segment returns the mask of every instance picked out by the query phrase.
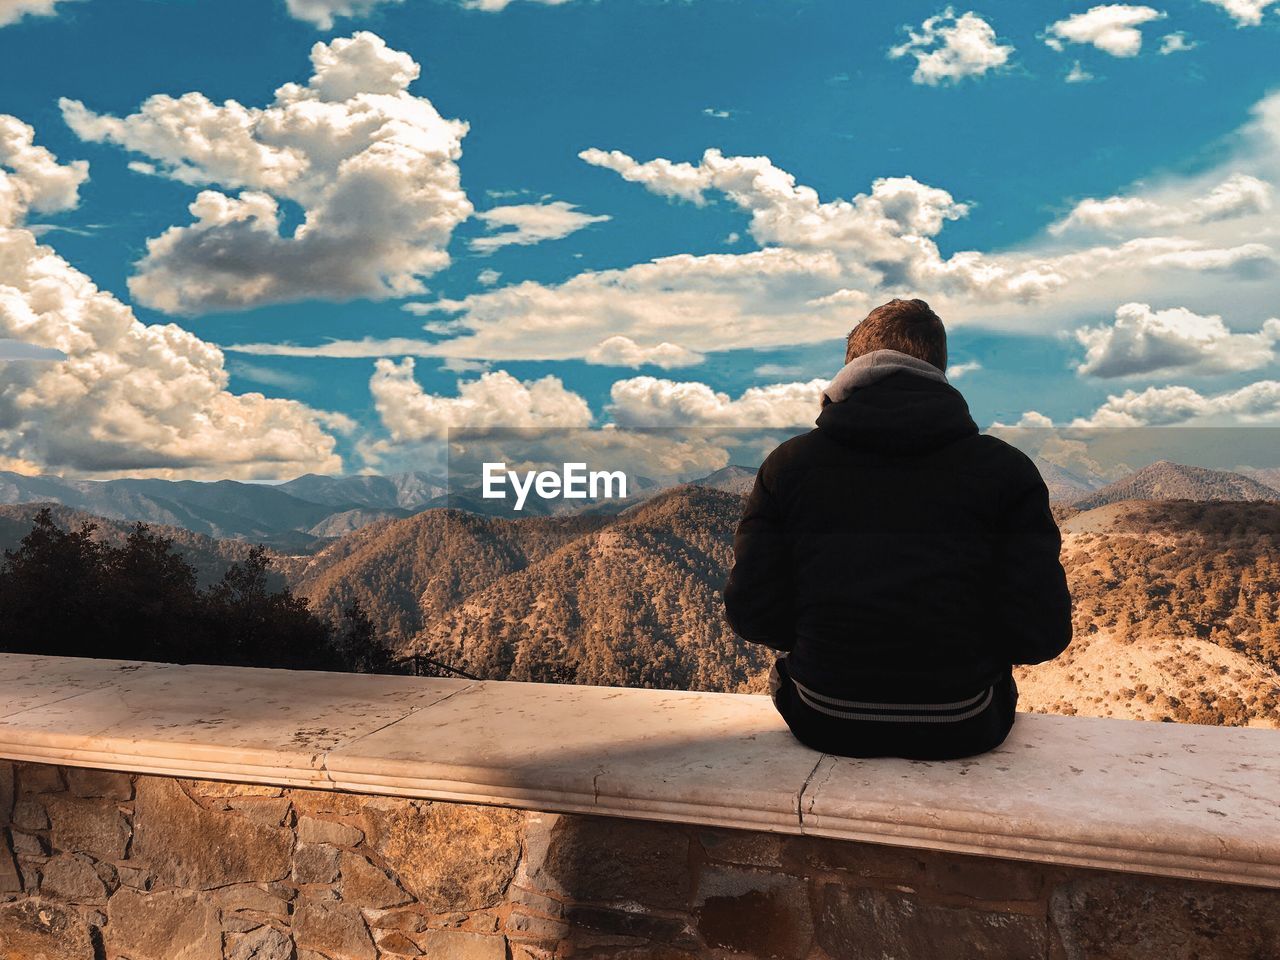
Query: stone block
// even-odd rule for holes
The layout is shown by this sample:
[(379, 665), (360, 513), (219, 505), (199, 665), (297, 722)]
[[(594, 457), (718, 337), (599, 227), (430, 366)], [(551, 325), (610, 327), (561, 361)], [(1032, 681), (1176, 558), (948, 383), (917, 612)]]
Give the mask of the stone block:
[(45, 805), (51, 824), (51, 842), (55, 851), (86, 853), (98, 859), (113, 860), (123, 859), (129, 841), (130, 833), (129, 825), (113, 801), (102, 799), (88, 799), (63, 796), (50, 796), (45, 798)]
[(822, 885), (818, 891), (815, 918), (817, 943), (832, 957), (857, 956), (898, 956), (921, 960), (954, 960), (958, 943), (964, 945), (964, 960), (1003, 960), (1046, 956), (1049, 945), (1047, 923), (1039, 916), (930, 903), (913, 894), (873, 889), (857, 889), (831, 883)]
[(292, 788), (288, 794), (300, 819), (305, 816), (322, 819), (337, 816), (356, 816), (366, 809), (371, 809), (380, 804), (396, 807), (407, 804), (406, 800), (394, 798), (366, 797), (326, 790), (317, 790), (301, 788)]
[(1280, 958), (1280, 891), (1114, 875), (1084, 878), (1062, 885), (1050, 897), (1050, 921), (1066, 960), (1169, 960), (1173, 958)]
[(193, 795), (208, 798), (230, 798), (253, 797), (276, 798), (284, 796), (284, 788), (266, 785), (202, 780), (180, 780), (182, 787)]
[(302, 900), (294, 916), (292, 927), (298, 948), (315, 951), (333, 960), (377, 960), (377, 951), (370, 933), (358, 907), (347, 904)]
[[(695, 914), (698, 931), (707, 944), (748, 954), (754, 957), (799, 958), (808, 954), (814, 935), (807, 885), (802, 879), (787, 875), (743, 868), (712, 866), (699, 875)], [(849, 954), (833, 953), (834, 958)]]
[(370, 925), (386, 931), (397, 931), (405, 933), (418, 933), (428, 928), (428, 917), (413, 909), (407, 910), (367, 911)]
[(264, 921), (247, 914), (223, 915), (222, 922), (222, 928), (224, 933), (234, 933), (241, 934), (251, 932), (264, 926)]
[(401, 803), (387, 809), (367, 808), (364, 813), (368, 843), (389, 866), (407, 890), (433, 912), (481, 909), (501, 904), (519, 861), (523, 814), (514, 810), (446, 803)]
[(39, 899), (29, 899), (0, 904), (0, 959), (5, 960), (95, 960), (96, 955), (91, 927), (88, 922), (74, 911), (63, 906)]
[(635, 901), (657, 908), (684, 909), (689, 905), (691, 890), (689, 875), (689, 833), (682, 827), (612, 818), (581, 816), (557, 816), (545, 814), (530, 818), (526, 840), (526, 854), (516, 881), (523, 887), (550, 894), (559, 899), (594, 902)]
[(398, 957), (410, 957), (417, 958), (421, 956), (421, 952), (416, 944), (404, 934), (398, 931), (393, 931), (374, 936), (379, 953), (380, 958), (385, 956)]
[(724, 830), (708, 830), (699, 830), (698, 838), (708, 859), (733, 864), (763, 867), (781, 867), (786, 838), (777, 834)]
[(281, 918), (288, 916), (289, 902), (261, 886), (253, 884), (238, 884), (214, 891), (211, 895), (215, 903), (225, 912), (232, 912), (246, 910)]
[(359, 843), (364, 837), (363, 832), (357, 828), (337, 821), (321, 819), (309, 816), (300, 816), (296, 826), (298, 840), (303, 843), (324, 843), (342, 847), (351, 847)]
[(92, 862), (84, 855), (63, 854), (48, 861), (42, 868), (41, 893), (45, 896), (78, 903), (104, 903), (109, 890)]
[(10, 830), (10, 836), (11, 848), (15, 854), (38, 857), (47, 855), (47, 848), (42, 838), (36, 835), (14, 830)]
[(228, 807), (240, 814), (268, 826), (281, 826), (286, 822), (290, 809), (289, 798), (245, 797), (243, 798), (233, 798), (226, 801)]
[(146, 868), (125, 863), (120, 865), (117, 869), (117, 876), (120, 883), (138, 890), (150, 890), (152, 879), (150, 872)]
[(272, 927), (264, 926), (247, 933), (238, 935), (230, 935), (226, 938), (225, 951), (225, 960), (292, 960), (294, 949), (292, 940), (282, 932)]
[(982, 901), (1000, 902), (1037, 900), (1044, 897), (1045, 865), (992, 858), (912, 849), (879, 844), (860, 843), (812, 837), (786, 838), (785, 862), (795, 872), (828, 870), (847, 873), (875, 885), (930, 892)]
[(298, 847), (294, 854), (293, 877), (298, 884), (325, 884), (335, 882), (338, 876), (340, 856), (338, 850), (334, 847), (323, 844), (305, 844)]
[(208, 889), (238, 883), (281, 880), (289, 875), (293, 838), (290, 829), (269, 826), (232, 813), (205, 809), (188, 796), (175, 780), (158, 777), (139, 777), (136, 784), (133, 857), (148, 862), (162, 884), (193, 889)]
[(500, 935), (472, 933), (467, 931), (447, 930), (428, 930), (413, 937), (422, 953), (432, 960), (507, 960), (506, 939)]
[(24, 796), (14, 803), (9, 821), (14, 827), (28, 831), (38, 831), (48, 829), (50, 825), (47, 811), (41, 799), (31, 796)]
[(510, 903), (523, 906), (536, 913), (557, 918), (562, 917), (564, 908), (560, 901), (541, 893), (513, 884), (509, 890), (507, 898)]
[(505, 925), (506, 935), (514, 941), (553, 942), (563, 940), (571, 929), (569, 923), (564, 920), (528, 914), (514, 911), (508, 918)]
[(132, 960), (222, 960), (222, 938), (217, 911), (206, 899), (187, 892), (171, 891), (143, 893), (123, 886), (108, 901), (108, 923), (103, 933), (109, 956), (123, 955)]
[(0, 841), (0, 895), (22, 892), (23, 887), (21, 877), (15, 860), (7, 845)]
[(555, 960), (555, 949), (524, 943), (510, 943), (510, 960)]
[(564, 920), (577, 932), (583, 931), (656, 944), (667, 944), (692, 947), (697, 945), (697, 935), (689, 923), (682, 919), (648, 914), (639, 904), (627, 904), (624, 909), (584, 904), (575, 904), (566, 908)]
[(61, 770), (58, 766), (34, 763), (20, 763), (18, 767), (17, 777), (19, 792), (29, 794), (55, 793), (64, 789), (64, 783)]
[(343, 850), (340, 863), (341, 894), (344, 901), (357, 904), (367, 910), (380, 910), (402, 905), (410, 901), (411, 897), (379, 867), (361, 854)]
[(0, 825), (8, 824), (10, 815), (16, 795), (16, 765), (9, 761), (0, 760)]
[(127, 801), (133, 797), (132, 777), (127, 773), (84, 768), (71, 767), (64, 770), (68, 789), (74, 795), (85, 798), (104, 798), (119, 801)]

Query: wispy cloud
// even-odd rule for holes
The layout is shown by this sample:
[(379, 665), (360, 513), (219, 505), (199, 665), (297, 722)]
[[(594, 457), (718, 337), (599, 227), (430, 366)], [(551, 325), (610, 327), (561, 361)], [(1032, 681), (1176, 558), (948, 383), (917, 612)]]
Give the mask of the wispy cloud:
[(530, 245), (563, 238), (592, 224), (608, 221), (609, 215), (594, 215), (585, 213), (565, 201), (554, 201), (547, 203), (523, 204), (494, 207), (474, 214), (493, 232), (485, 236), (474, 238), (470, 241), (471, 248), (485, 254), (510, 245)]
[(1185, 32), (1180, 31), (1163, 35), (1159, 49), (1160, 55), (1167, 55), (1179, 52), (1185, 52), (1196, 48), (1198, 44), (1194, 41), (1189, 39)]

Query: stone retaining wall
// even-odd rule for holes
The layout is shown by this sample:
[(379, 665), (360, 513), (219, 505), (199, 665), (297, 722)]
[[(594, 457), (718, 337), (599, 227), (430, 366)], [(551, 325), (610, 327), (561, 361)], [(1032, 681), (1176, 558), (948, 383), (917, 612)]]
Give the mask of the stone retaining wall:
[(8, 824), (0, 851), (0, 960), (401, 960), (527, 960), (567, 956), (650, 960), (725, 957), (1059, 960), (1257, 960), (1280, 957), (1280, 891), (1109, 873), (821, 839), (425, 801), (117, 773), (0, 761), (0, 823)]

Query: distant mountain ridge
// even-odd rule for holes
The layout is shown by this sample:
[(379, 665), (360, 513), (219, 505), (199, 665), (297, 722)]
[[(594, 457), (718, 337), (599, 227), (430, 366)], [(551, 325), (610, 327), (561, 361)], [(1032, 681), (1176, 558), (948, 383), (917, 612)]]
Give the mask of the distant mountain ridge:
[(734, 464), (731, 464), (704, 477), (690, 481), (691, 484), (721, 491), (744, 495), (749, 494), (753, 488), (757, 472), (756, 468)]
[(1167, 461), (1158, 461), (1075, 501), (1074, 506), (1086, 510), (1125, 500), (1189, 500), (1206, 502), (1223, 501), (1280, 501), (1280, 491), (1241, 473), (1178, 464)]
[[(240, 539), (261, 543), (288, 554), (310, 553), (333, 540), (380, 521), (404, 519), (426, 510), (450, 508), (481, 516), (512, 517), (509, 503), (480, 498), (478, 490), (450, 490), (444, 477), (420, 471), (391, 475), (320, 476), (311, 473), (277, 485), (226, 480), (209, 482), (151, 479), (77, 480), (0, 471), (0, 504), (54, 503), (108, 520), (147, 523), (183, 529), (218, 539)], [(1105, 487), (1097, 474), (1065, 468), (1036, 457), (1035, 462), (1056, 505), (1084, 510), (1123, 500), (1280, 500), (1280, 491), (1267, 481), (1280, 483), (1280, 469), (1214, 470), (1159, 461)], [(673, 487), (633, 474), (626, 500), (591, 503), (530, 498), (519, 517), (628, 513)], [(685, 484), (743, 496), (754, 484), (756, 468), (732, 464)]]
[(337, 477), (307, 474), (278, 485), (274, 488), (305, 501), (337, 507), (359, 507), (384, 510), (402, 509), (412, 511), (420, 509), (447, 492), (447, 483), (441, 476), (417, 471), (391, 475), (357, 475)]
[(1073, 502), (1103, 486), (1105, 481), (1091, 474), (1074, 471), (1036, 456), (1033, 460), (1048, 489), (1051, 501), (1069, 503)]
[(102, 518), (177, 527), (219, 539), (249, 539), (288, 550), (307, 549), (319, 539), (348, 532), (357, 525), (387, 516), (404, 516), (445, 491), (441, 479), (421, 472), (389, 476), (319, 477), (311, 474), (276, 486), (227, 480), (208, 482), (153, 479), (71, 480), (55, 476), (31, 476), (0, 470), (0, 504), (55, 503)]

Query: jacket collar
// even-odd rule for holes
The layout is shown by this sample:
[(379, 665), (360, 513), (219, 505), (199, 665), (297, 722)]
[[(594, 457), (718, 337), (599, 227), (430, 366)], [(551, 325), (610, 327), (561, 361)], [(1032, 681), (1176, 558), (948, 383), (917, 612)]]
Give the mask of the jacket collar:
[(926, 361), (895, 350), (881, 349), (859, 356), (844, 366), (823, 391), (822, 406), (843, 401), (856, 389), (869, 385), (893, 374), (906, 372), (942, 383), (947, 383), (945, 373)]

